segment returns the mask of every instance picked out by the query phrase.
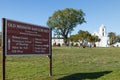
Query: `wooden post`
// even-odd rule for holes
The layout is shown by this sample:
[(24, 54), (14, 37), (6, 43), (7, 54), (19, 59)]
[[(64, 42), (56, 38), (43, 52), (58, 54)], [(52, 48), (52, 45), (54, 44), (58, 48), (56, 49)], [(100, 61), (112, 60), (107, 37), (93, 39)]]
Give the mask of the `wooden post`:
[(50, 31), (50, 55), (48, 56), (49, 58), (49, 69), (50, 73), (49, 71), (49, 76), (52, 76), (52, 28)]
[(49, 76), (52, 76), (52, 55), (49, 55), (49, 65), (50, 63), (49, 68)]
[(5, 80), (5, 18), (3, 18), (2, 21), (2, 31), (3, 29), (2, 34), (2, 80)]

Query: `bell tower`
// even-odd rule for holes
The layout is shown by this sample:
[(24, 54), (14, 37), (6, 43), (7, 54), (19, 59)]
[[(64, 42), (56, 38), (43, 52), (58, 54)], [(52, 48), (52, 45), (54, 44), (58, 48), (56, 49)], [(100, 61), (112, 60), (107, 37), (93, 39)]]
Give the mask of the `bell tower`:
[(106, 35), (106, 29), (104, 25), (103, 24), (100, 26), (99, 33), (101, 37), (105, 37)]

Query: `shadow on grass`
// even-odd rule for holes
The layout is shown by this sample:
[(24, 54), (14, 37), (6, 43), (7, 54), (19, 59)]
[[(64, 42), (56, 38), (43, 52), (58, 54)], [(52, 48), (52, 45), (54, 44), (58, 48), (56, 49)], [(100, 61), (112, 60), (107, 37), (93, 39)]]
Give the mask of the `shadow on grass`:
[(112, 72), (113, 71), (102, 71), (104, 72), (99, 72), (85, 73), (78, 73), (66, 76), (64, 76), (63, 78), (57, 79), (60, 80), (78, 80), (91, 79), (96, 79), (101, 77)]

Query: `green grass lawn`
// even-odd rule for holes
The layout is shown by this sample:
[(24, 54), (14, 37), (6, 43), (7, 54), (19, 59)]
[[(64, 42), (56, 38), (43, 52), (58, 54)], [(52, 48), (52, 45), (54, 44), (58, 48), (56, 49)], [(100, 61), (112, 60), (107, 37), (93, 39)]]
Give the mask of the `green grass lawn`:
[[(120, 48), (85, 48), (71, 47), (73, 48), (67, 47), (54, 47), (52, 51), (53, 53), (53, 76), (51, 77), (49, 77), (49, 58), (45, 56), (7, 56), (6, 59), (6, 80), (119, 80), (120, 78)], [(1, 58), (1, 54), (0, 56)], [(0, 62), (1, 64), (1, 60)], [(1, 73), (1, 69), (0, 71)], [(0, 76), (1, 78), (1, 74)]]

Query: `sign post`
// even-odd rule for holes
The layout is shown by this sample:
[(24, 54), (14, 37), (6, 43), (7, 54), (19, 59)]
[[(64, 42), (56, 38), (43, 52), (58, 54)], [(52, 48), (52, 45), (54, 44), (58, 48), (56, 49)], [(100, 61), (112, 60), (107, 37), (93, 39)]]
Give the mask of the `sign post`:
[[(50, 76), (52, 76), (52, 42), (50, 40), (50, 45), (51, 43), (50, 47), (51, 45), (50, 55), (48, 56), (50, 61), (49, 62), (50, 66), (49, 64), (49, 70), (50, 68), (49, 72), (50, 70), (49, 75)], [(50, 35), (52, 39), (52, 28), (51, 30), (51, 35)]]
[(52, 57), (51, 40), (51, 29), (49, 28), (36, 25), (26, 23), (17, 21), (15, 21), (3, 18), (2, 20), (3, 22), (3, 43), (2, 41), (3, 45), (3, 78), (5, 78), (5, 56), (33, 56), (37, 55), (44, 56), (49, 56), (50, 60), (50, 74), (52, 77)]
[[(5, 31), (4, 33), (5, 27), (1, 27), (3, 28), (2, 37), (2, 80), (5, 80), (5, 44), (4, 46), (5, 42)], [(5, 19), (3, 19), (2, 22), (2, 26), (5, 26)]]

